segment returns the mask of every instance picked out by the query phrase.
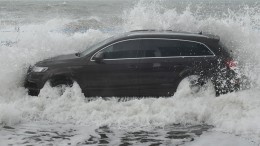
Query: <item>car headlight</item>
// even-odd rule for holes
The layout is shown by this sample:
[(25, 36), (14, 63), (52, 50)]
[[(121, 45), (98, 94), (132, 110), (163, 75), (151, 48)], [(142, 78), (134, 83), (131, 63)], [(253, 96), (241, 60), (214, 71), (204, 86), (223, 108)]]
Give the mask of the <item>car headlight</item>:
[(32, 68), (32, 72), (44, 72), (49, 69), (47, 68), (49, 67), (39, 67), (35, 66)]

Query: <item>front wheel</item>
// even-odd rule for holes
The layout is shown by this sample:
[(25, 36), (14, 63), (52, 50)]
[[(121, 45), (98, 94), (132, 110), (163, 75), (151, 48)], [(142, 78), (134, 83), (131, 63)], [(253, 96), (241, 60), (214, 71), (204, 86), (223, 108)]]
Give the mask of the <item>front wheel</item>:
[(176, 91), (175, 96), (181, 97), (186, 96), (184, 97), (191, 96), (195, 97), (204, 96), (216, 96), (216, 92), (215, 87), (211, 80), (207, 79), (204, 79), (197, 75), (192, 75), (185, 77), (179, 84)]
[(38, 96), (40, 92), (40, 90), (34, 89), (28, 89), (28, 95), (33, 96)]
[(73, 86), (74, 82), (73, 80), (69, 79), (70, 78), (60, 77), (59, 76), (48, 80), (45, 84), (44, 86), (40, 91), (39, 95), (42, 95), (47, 96), (45, 95), (52, 96), (62, 96), (67, 88), (69, 88)]

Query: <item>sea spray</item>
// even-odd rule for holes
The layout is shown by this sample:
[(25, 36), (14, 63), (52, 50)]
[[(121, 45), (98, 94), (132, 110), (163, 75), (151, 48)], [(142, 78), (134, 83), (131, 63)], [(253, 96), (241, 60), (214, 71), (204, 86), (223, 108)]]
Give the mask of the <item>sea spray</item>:
[[(232, 10), (224, 11), (224, 14), (214, 15), (204, 15), (201, 8), (194, 11), (194, 7), (189, 6), (182, 10), (178, 10), (176, 5), (171, 8), (167, 8), (162, 1), (158, 4), (154, 2), (150, 5), (147, 1), (142, 1), (131, 8), (126, 10), (122, 17), (122, 21), (115, 26), (116, 31), (106, 31), (99, 29), (88, 29), (78, 32), (69, 33), (61, 31), (76, 20), (54, 18), (45, 22), (34, 24), (22, 24), (18, 31), (0, 31), (1, 38), (5, 36), (14, 43), (10, 45), (0, 45), (0, 78), (1, 82), (0, 89), (0, 124), (12, 126), (21, 123), (33, 123), (36, 121), (47, 121), (53, 123), (68, 123), (76, 125), (90, 126), (94, 129), (98, 127), (107, 125), (113, 127), (124, 129), (141, 129), (145, 127), (163, 127), (169, 124), (199, 125), (204, 124), (212, 125), (215, 131), (249, 136), (251, 138), (255, 136), (259, 141), (260, 129), (260, 118), (259, 113), (260, 102), (259, 97), (260, 93), (258, 84), (260, 83), (259, 74), (259, 63), (260, 47), (259, 22), (260, 16), (258, 7), (241, 6), (241, 10), (237, 11)], [(29, 65), (33, 65), (37, 62), (57, 55), (73, 53), (87, 49), (90, 45), (116, 34), (137, 29), (170, 29), (174, 31), (185, 31), (197, 33), (201, 31), (205, 33), (215, 34), (220, 36), (221, 40), (233, 53), (244, 73), (256, 83), (251, 89), (228, 94), (216, 98), (204, 95), (197, 97), (186, 97), (174, 96), (170, 98), (157, 98), (135, 99), (128, 101), (120, 102), (115, 99), (105, 100), (99, 97), (95, 100), (89, 101), (84, 98), (78, 85), (74, 84), (72, 88), (65, 87), (65, 94), (59, 95), (53, 87), (45, 86), (39, 97), (33, 97), (29, 96), (23, 86), (23, 80)], [(5, 26), (6, 29), (13, 26)]]

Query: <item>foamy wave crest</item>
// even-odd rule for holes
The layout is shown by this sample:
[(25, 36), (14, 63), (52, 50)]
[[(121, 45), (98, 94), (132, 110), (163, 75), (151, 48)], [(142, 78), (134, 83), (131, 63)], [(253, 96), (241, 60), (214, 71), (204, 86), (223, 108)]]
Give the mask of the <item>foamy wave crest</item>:
[[(240, 10), (235, 12), (231, 10), (226, 11), (219, 15), (207, 15), (208, 12), (204, 12), (202, 8), (198, 5), (196, 10), (191, 11), (191, 9), (188, 5), (184, 11), (178, 12), (175, 8), (171, 9), (168, 9), (162, 5), (158, 5), (158, 1), (152, 1), (152, 3), (147, 1), (140, 1), (136, 6), (129, 11), (126, 11), (124, 15), (124, 23), (123, 27), (126, 31), (138, 29), (159, 29), (167, 30), (167, 29), (175, 31), (200, 32), (208, 33), (218, 35), (220, 36), (221, 40), (234, 54), (241, 65), (241, 68), (244, 68), (245, 72), (248, 76), (260, 83), (258, 79), (259, 68), (259, 62), (260, 60), (258, 56), (260, 55), (259, 31), (260, 13), (259, 7), (241, 6)], [(252, 68), (254, 68), (253, 71), (255, 73), (252, 73)]]
[[(33, 24), (20, 26), (20, 32), (14, 32), (9, 34), (11, 39), (15, 39), (16, 43), (10, 46), (4, 45), (0, 46), (0, 64), (1, 68), (0, 75), (0, 123), (11, 125), (21, 122), (28, 122), (44, 120), (55, 122), (68, 122), (76, 124), (99, 126), (104, 125), (116, 126), (124, 128), (138, 128), (145, 127), (162, 126), (173, 123), (192, 124), (207, 124), (215, 126), (215, 130), (237, 134), (254, 135), (260, 135), (260, 118), (259, 114), (260, 108), (259, 91), (259, 87), (256, 86), (249, 90), (225, 95), (215, 98), (209, 96), (193, 97), (181, 97), (163, 98), (135, 99), (128, 101), (120, 102), (116, 99), (105, 100), (98, 98), (92, 101), (87, 101), (81, 92), (78, 85), (74, 84), (72, 88), (64, 88), (64, 92), (61, 96), (57, 90), (46, 85), (41, 93), (39, 97), (31, 97), (27, 95), (26, 90), (22, 86), (24, 76), (26, 72), (26, 68), (38, 61), (61, 54), (73, 53), (84, 50), (88, 46), (111, 35), (100, 30), (89, 29), (85, 32), (79, 33), (68, 34), (53, 30), (62, 29), (65, 25), (71, 23), (66, 20), (51, 20), (43, 24)], [(260, 83), (259, 74), (259, 66), (260, 44), (259, 40), (260, 36), (257, 24), (260, 18), (259, 10), (256, 8), (243, 7), (244, 9), (236, 13), (231, 11), (224, 16), (201, 16), (199, 12), (192, 12), (188, 6), (185, 11), (179, 12), (174, 9), (167, 9), (160, 5), (154, 3), (150, 4), (146, 2), (142, 1), (123, 15), (124, 23), (118, 24), (121, 32), (137, 29), (171, 29), (177, 31), (205, 32), (218, 35), (227, 46), (234, 51), (237, 59), (241, 63), (245, 73), (247, 75), (258, 84)], [(4, 36), (8, 32), (0, 32), (0, 36)]]

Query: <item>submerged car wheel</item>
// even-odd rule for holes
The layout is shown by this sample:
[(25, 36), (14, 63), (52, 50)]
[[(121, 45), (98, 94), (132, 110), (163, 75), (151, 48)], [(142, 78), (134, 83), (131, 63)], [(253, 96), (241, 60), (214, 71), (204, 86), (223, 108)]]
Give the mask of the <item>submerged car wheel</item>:
[(43, 88), (39, 90), (38, 94), (36, 95), (37, 97), (39, 93), (40, 96), (52, 95), (56, 96), (56, 95), (60, 96), (64, 94), (65, 90), (69, 87), (72, 87), (74, 82), (74, 81), (68, 78), (56, 77), (55, 78), (49, 79), (45, 84)]
[(175, 96), (195, 96), (193, 97), (202, 96), (216, 96), (215, 86), (214, 85), (211, 80), (207, 79), (202, 79), (200, 76), (196, 75), (192, 75), (185, 77), (179, 84), (176, 91)]
[(49, 83), (50, 83), (50, 86), (56, 89), (59, 93), (59, 95), (62, 95), (65, 91), (67, 86), (68, 87), (72, 87), (74, 82), (74, 81), (68, 78), (53, 78), (55, 79), (51, 79)]
[(40, 92), (40, 90), (33, 89), (29, 89), (28, 91), (28, 95), (33, 96), (38, 96)]

